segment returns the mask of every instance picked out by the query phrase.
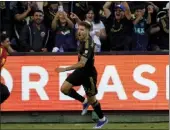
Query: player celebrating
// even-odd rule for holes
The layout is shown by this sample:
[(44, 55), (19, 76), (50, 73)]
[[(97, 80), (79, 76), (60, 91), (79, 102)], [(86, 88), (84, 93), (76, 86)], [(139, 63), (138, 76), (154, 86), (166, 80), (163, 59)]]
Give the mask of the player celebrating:
[[(56, 71), (59, 72), (63, 72), (73, 70), (75, 70), (72, 74), (68, 76), (68, 77), (63, 84), (61, 88), (61, 92), (81, 102), (83, 105), (82, 115), (85, 115), (89, 106), (90, 105), (91, 105), (98, 116), (99, 118), (99, 120), (97, 124), (94, 128), (100, 128), (105, 125), (108, 121), (108, 120), (103, 114), (100, 104), (97, 100), (95, 96), (97, 93), (97, 89), (96, 85), (97, 81), (97, 72), (94, 65), (94, 50), (95, 44), (90, 36), (90, 30), (91, 26), (88, 23), (84, 22), (80, 22), (78, 27), (77, 36), (77, 40), (81, 43), (79, 44), (78, 57), (78, 63), (73, 65), (69, 67), (63, 68), (57, 68)], [(79, 85), (83, 85), (85, 91), (87, 96), (87, 98), (85, 98), (77, 93), (72, 87), (75, 86), (81, 86)]]
[[(0, 76), (1, 74), (2, 67), (4, 66), (4, 65), (6, 61), (7, 56), (7, 52), (13, 52), (15, 51), (11, 48), (10, 43), (9, 37), (5, 34), (2, 34), (0, 37), (0, 43), (1, 41), (0, 48)], [(8, 86), (3, 85), (5, 84), (0, 83), (0, 97), (1, 95), (0, 100), (0, 104), (2, 104), (10, 95), (10, 93), (7, 87)], [(0, 82), (1, 80), (1, 76), (0, 77)]]

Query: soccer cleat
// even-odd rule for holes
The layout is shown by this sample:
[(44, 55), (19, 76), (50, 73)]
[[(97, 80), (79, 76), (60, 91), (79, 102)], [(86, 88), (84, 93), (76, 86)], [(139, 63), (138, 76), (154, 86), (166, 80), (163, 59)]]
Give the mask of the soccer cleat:
[(104, 121), (99, 121), (101, 120), (98, 121), (95, 127), (92, 128), (96, 129), (99, 129), (103, 127), (104, 125), (108, 123), (108, 119), (106, 117)]
[(88, 108), (90, 104), (87, 102), (83, 104), (83, 109), (81, 114), (82, 116), (86, 114), (88, 110)]

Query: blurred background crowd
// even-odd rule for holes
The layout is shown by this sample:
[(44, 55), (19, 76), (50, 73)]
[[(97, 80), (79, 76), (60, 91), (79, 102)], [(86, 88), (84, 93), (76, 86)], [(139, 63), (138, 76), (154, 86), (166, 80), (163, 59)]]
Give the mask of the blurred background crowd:
[(78, 23), (82, 21), (86, 21), (92, 25), (91, 29), (90, 34), (96, 44), (95, 52), (116, 51), (169, 51), (169, 3), (165, 1), (159, 1), (151, 2), (147, 1), (143, 2), (137, 1), (138, 2), (132, 1), (125, 2), (113, 1), (108, 2), (104, 1), (81, 1), (72, 1), (65, 2), (53, 1), (43, 2), (10, 1), (0, 1), (0, 21), (1, 19), (0, 32), (3, 33), (7, 33), (10, 37), (11, 44), (12, 48), (18, 52), (65, 52), (76, 52), (77, 50), (76, 32)]

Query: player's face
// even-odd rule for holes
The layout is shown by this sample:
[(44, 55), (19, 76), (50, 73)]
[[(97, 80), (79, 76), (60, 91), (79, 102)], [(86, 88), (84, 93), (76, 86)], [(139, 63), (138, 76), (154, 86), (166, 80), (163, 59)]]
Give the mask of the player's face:
[(3, 45), (6, 49), (10, 44), (10, 42), (9, 38), (5, 38), (7, 39), (2, 42), (2, 47)]
[(84, 41), (86, 38), (88, 34), (88, 30), (83, 26), (79, 25), (78, 28), (77, 35), (77, 39), (81, 41)]
[(43, 16), (44, 17), (42, 13), (38, 12), (37, 11), (34, 15), (34, 20), (36, 23), (37, 24), (41, 24), (43, 20)]

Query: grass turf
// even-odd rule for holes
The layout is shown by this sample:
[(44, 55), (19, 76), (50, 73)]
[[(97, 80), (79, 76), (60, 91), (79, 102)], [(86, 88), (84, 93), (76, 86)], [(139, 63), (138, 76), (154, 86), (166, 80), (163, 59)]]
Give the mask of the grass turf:
[[(16, 129), (17, 130), (24, 130), (24, 129), (35, 130), (48, 129), (46, 130), (54, 129), (58, 129), (63, 130), (61, 129), (70, 130), (88, 130), (92, 129), (92, 128), (95, 124), (90, 123), (78, 124), (60, 124), (55, 123), (51, 124), (1, 124), (1, 130), (11, 129), (12, 130)], [(116, 130), (169, 130), (169, 124), (167, 123), (108, 123), (101, 129)]]

